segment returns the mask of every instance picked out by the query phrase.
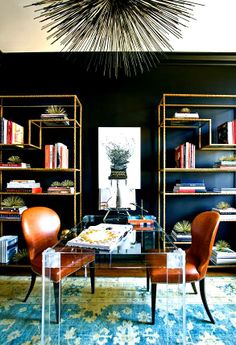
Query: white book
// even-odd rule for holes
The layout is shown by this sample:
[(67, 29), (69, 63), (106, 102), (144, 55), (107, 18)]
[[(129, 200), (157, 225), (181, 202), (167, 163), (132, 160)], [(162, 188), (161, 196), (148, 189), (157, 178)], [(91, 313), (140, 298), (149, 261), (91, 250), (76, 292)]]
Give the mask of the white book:
[(176, 112), (174, 115), (174, 117), (179, 118), (199, 118), (199, 114), (197, 113), (188, 113)]
[(224, 251), (217, 251), (215, 245), (212, 250), (212, 257), (223, 259), (232, 258), (236, 258), (236, 252), (229, 248), (228, 248)]

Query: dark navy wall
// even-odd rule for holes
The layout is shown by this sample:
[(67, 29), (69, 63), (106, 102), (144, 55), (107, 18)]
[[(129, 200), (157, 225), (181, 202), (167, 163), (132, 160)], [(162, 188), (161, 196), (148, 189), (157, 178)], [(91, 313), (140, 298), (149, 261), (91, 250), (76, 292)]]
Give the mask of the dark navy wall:
[[(236, 66), (230, 62), (234, 57), (230, 56), (227, 62), (220, 62), (220, 58), (212, 61), (212, 54), (202, 60), (197, 55), (171, 54), (161, 58), (160, 64), (150, 70), (132, 77), (126, 77), (121, 75), (119, 79), (104, 77), (101, 72), (96, 72), (92, 69), (86, 71), (89, 54), (38, 53), (1, 53), (0, 58), (0, 73), (1, 77), (0, 94), (77, 94), (83, 105), (83, 213), (97, 212), (98, 196), (98, 158), (97, 135), (98, 127), (113, 126), (136, 126), (141, 127), (142, 143), (142, 189), (137, 192), (137, 203), (142, 197), (145, 206), (151, 213), (157, 214), (156, 198), (157, 194), (156, 175), (157, 159), (156, 136), (156, 106), (163, 93), (229, 93), (236, 94)], [(201, 210), (201, 203), (192, 213)], [(180, 204), (174, 211), (179, 212)], [(190, 202), (189, 207), (194, 207)], [(170, 213), (168, 219), (172, 218)]]

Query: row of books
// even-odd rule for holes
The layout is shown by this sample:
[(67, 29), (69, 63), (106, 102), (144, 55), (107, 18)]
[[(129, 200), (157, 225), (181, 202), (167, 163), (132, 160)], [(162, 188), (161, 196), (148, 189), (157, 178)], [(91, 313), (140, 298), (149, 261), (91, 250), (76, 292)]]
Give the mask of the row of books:
[(2, 118), (1, 121), (1, 127), (0, 125), (1, 134), (0, 136), (1, 144), (23, 144), (24, 142), (24, 127), (10, 120), (8, 120), (4, 118)]
[(236, 120), (231, 120), (233, 121), (228, 121), (223, 123), (217, 127), (218, 143), (227, 144), (236, 144)]
[(21, 218), (21, 216), (24, 210), (27, 209), (27, 206), (23, 206), (21, 207), (1, 207), (0, 212), (0, 219), (3, 220), (20, 220)]
[(10, 235), (6, 236), (4, 236), (0, 237), (0, 263), (8, 263), (11, 259), (18, 251), (18, 236)]
[(236, 252), (229, 248), (228, 248), (223, 251), (217, 251), (215, 246), (213, 248), (211, 256), (211, 261), (215, 264), (232, 264), (236, 263)]
[(182, 181), (176, 181), (176, 183), (174, 187), (173, 188), (173, 192), (176, 193), (203, 193), (207, 191), (206, 188), (204, 180), (197, 180), (195, 181), (188, 182)]
[(69, 152), (68, 148), (65, 144), (58, 142), (59, 143), (45, 145), (45, 168), (62, 168), (67, 169), (69, 166)]
[(175, 163), (177, 168), (195, 168), (195, 149), (196, 151), (195, 145), (189, 142), (186, 142), (180, 145), (175, 148)]
[(40, 182), (36, 182), (35, 180), (11, 180), (11, 181), (7, 183), (6, 190), (8, 192), (15, 193), (19, 192), (28, 193), (42, 193), (42, 187), (40, 186)]

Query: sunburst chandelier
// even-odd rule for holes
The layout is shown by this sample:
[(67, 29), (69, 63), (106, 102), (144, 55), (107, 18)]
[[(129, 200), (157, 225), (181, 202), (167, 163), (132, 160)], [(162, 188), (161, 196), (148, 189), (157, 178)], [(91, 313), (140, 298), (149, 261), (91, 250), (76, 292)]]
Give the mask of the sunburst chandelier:
[(52, 40), (52, 44), (59, 41), (62, 46), (62, 51), (77, 52), (97, 52), (101, 53), (100, 63), (104, 64), (104, 73), (114, 73), (117, 77), (120, 67), (128, 75), (139, 70), (143, 71), (144, 67), (149, 68), (155, 63), (155, 56), (154, 52), (160, 52), (172, 50), (169, 38), (173, 37), (182, 38), (181, 29), (186, 25), (189, 20), (193, 19), (193, 10), (195, 6), (200, 4), (193, 1), (183, 0), (71, 0), (41, 0), (27, 5), (36, 7), (35, 12), (39, 13), (35, 19), (39, 19), (43, 24), (42, 29), (46, 29), (48, 34), (48, 39)]

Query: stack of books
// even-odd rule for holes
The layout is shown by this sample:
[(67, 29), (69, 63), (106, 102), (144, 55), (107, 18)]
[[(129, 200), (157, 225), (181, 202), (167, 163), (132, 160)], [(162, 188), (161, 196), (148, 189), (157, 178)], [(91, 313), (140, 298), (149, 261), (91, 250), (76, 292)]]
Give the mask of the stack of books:
[(216, 208), (212, 208), (212, 210), (217, 211), (219, 214), (220, 212), (220, 220), (223, 221), (236, 221), (236, 208), (230, 207), (228, 208), (222, 209)]
[(79, 236), (76, 237), (67, 242), (67, 245), (70, 246), (90, 248), (99, 249), (109, 251), (111, 251), (115, 249), (125, 240), (127, 235), (128, 235), (132, 232), (133, 226), (131, 225), (109, 224), (107, 223), (102, 223), (95, 226), (90, 226), (89, 228), (82, 231)]
[(229, 169), (236, 168), (236, 160), (222, 160), (220, 161), (215, 163), (213, 167), (217, 168), (226, 169), (226, 170)]
[(24, 143), (24, 127), (10, 120), (8, 120), (4, 118), (2, 118), (1, 121), (1, 134), (0, 139), (2, 144), (15, 144), (15, 145)]
[(49, 188), (48, 186), (47, 192), (52, 194), (56, 193), (54, 194), (73, 194), (74, 192), (74, 187), (60, 186), (50, 186)]
[(186, 233), (180, 232), (178, 232), (173, 229), (171, 233), (171, 235), (174, 241), (179, 242), (191, 242), (192, 239), (191, 232)]
[(19, 220), (21, 219), (21, 215), (26, 208), (27, 210), (27, 206), (23, 206), (21, 207), (1, 207), (0, 212), (0, 219), (3, 220)]
[[(41, 114), (41, 119), (47, 120), (43, 123), (47, 126), (69, 126), (69, 123), (67, 115), (62, 113), (54, 114), (48, 113), (44, 113), (46, 114)], [(49, 120), (53, 120), (54, 121), (49, 121)], [(58, 120), (60, 121), (57, 121)]]
[(8, 235), (9, 236), (4, 236), (0, 237), (0, 263), (8, 263), (15, 254), (16, 253), (18, 252), (18, 236)]
[(176, 183), (173, 189), (173, 192), (176, 193), (203, 193), (207, 191), (206, 188), (204, 180), (197, 180), (195, 181), (181, 181), (176, 181)]
[(9, 168), (29, 168), (31, 167), (30, 164), (21, 162), (22, 163), (6, 163), (0, 162), (0, 169)]
[(217, 128), (218, 139), (218, 143), (227, 144), (236, 144), (236, 120), (231, 120), (233, 121), (229, 121), (225, 122), (219, 126)]
[(51, 169), (60, 168), (67, 169), (69, 166), (69, 152), (68, 148), (65, 144), (58, 142), (59, 143), (45, 145), (45, 168), (53, 168)]
[(193, 119), (199, 118), (199, 114), (196, 112), (175, 112), (174, 117), (177, 118), (195, 118)]
[(175, 159), (176, 167), (179, 168), (195, 168), (195, 145), (189, 142), (186, 142), (180, 145), (175, 148)]
[(230, 194), (235, 195), (236, 193), (236, 188), (234, 187), (223, 187), (217, 188), (219, 187), (214, 187), (213, 190), (213, 192), (218, 193), (226, 194)]
[(7, 183), (7, 186), (6, 191), (12, 193), (42, 193), (42, 187), (41, 187), (39, 182), (37, 182), (34, 180), (11, 180), (11, 181)]
[(228, 248), (223, 251), (217, 251), (215, 246), (213, 248), (211, 256), (211, 261), (215, 264), (232, 264), (236, 263), (236, 252), (229, 248)]

